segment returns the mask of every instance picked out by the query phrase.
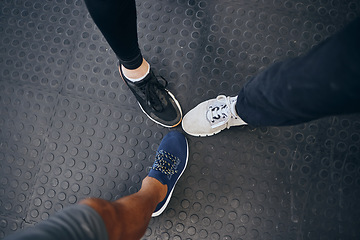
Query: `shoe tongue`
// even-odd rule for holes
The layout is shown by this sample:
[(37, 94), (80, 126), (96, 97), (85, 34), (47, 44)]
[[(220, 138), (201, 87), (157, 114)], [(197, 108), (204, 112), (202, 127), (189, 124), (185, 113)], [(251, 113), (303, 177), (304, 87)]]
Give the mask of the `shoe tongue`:
[(212, 128), (215, 128), (227, 123), (229, 121), (230, 115), (231, 114), (230, 111), (229, 107), (228, 107), (225, 102), (224, 104), (219, 104), (216, 106), (210, 106), (206, 114), (206, 117), (210, 124)]

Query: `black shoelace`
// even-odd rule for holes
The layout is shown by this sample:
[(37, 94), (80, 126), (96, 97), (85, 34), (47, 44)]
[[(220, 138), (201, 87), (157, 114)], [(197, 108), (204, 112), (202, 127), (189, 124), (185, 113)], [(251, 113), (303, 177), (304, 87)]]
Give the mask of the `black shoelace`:
[[(164, 109), (163, 103), (165, 99), (162, 97), (165, 97), (163, 92), (164, 92), (166, 87), (169, 83), (162, 77), (161, 76), (157, 77), (151, 72), (151, 76), (149, 80), (143, 85), (141, 90), (145, 93), (146, 103), (147, 103), (149, 107), (153, 108), (155, 111), (162, 112)], [(161, 79), (163, 83), (160, 83), (159, 79)]]

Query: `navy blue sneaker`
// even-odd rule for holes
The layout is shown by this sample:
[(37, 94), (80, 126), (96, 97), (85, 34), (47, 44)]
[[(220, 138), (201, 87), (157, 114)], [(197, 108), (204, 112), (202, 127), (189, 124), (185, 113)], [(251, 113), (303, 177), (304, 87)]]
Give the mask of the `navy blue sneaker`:
[(186, 139), (184, 135), (176, 131), (171, 131), (164, 137), (160, 144), (156, 153), (155, 161), (148, 175), (148, 176), (156, 179), (168, 187), (167, 194), (163, 201), (158, 204), (152, 216), (153, 217), (159, 216), (163, 212), (167, 206), (169, 202), (173, 192), (175, 186), (177, 182), (183, 173), (187, 165), (189, 152), (188, 144)]

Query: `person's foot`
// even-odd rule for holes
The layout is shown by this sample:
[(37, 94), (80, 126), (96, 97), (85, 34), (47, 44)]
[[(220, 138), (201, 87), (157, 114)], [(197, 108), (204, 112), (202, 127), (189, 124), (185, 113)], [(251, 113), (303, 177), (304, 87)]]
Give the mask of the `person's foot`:
[(171, 131), (164, 137), (159, 146), (155, 157), (155, 161), (148, 175), (148, 176), (156, 179), (163, 184), (167, 186), (167, 192), (166, 196), (157, 206), (152, 216), (153, 217), (159, 216), (163, 212), (167, 206), (169, 202), (173, 192), (175, 186), (177, 182), (183, 173), (187, 165), (189, 153), (188, 143), (184, 135), (176, 131)]
[(202, 102), (186, 114), (183, 119), (182, 124), (183, 130), (188, 134), (194, 136), (201, 136), (199, 137), (211, 136), (218, 133), (223, 130), (232, 126), (248, 125), (237, 114), (235, 108), (237, 97), (227, 97), (223, 95), (219, 95), (217, 98)]
[(135, 82), (130, 80), (126, 78), (122, 70), (122, 67), (119, 67), (120, 74), (122, 78), (127, 85), (135, 96), (141, 109), (151, 120), (160, 125), (166, 127), (175, 127), (181, 122), (182, 118), (182, 113), (181, 108), (179, 103), (176, 99), (173, 94), (166, 89), (167, 84), (166, 80), (162, 78), (158, 79), (151, 70), (143, 79)]

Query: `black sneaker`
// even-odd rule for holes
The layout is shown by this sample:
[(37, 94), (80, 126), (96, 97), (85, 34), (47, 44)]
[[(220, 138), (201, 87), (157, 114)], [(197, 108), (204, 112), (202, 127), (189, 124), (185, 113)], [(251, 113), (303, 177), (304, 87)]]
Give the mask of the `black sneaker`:
[[(121, 67), (119, 67), (121, 77), (133, 93), (135, 96), (142, 111), (152, 120), (158, 124), (165, 127), (175, 127), (181, 122), (182, 118), (182, 113), (181, 108), (179, 103), (176, 99), (173, 94), (166, 89), (167, 83), (166, 79), (160, 78), (158, 79), (150, 69), (150, 72), (144, 79), (137, 82), (132, 82), (125, 77), (122, 71)], [(158, 80), (162, 80), (161, 82)]]

